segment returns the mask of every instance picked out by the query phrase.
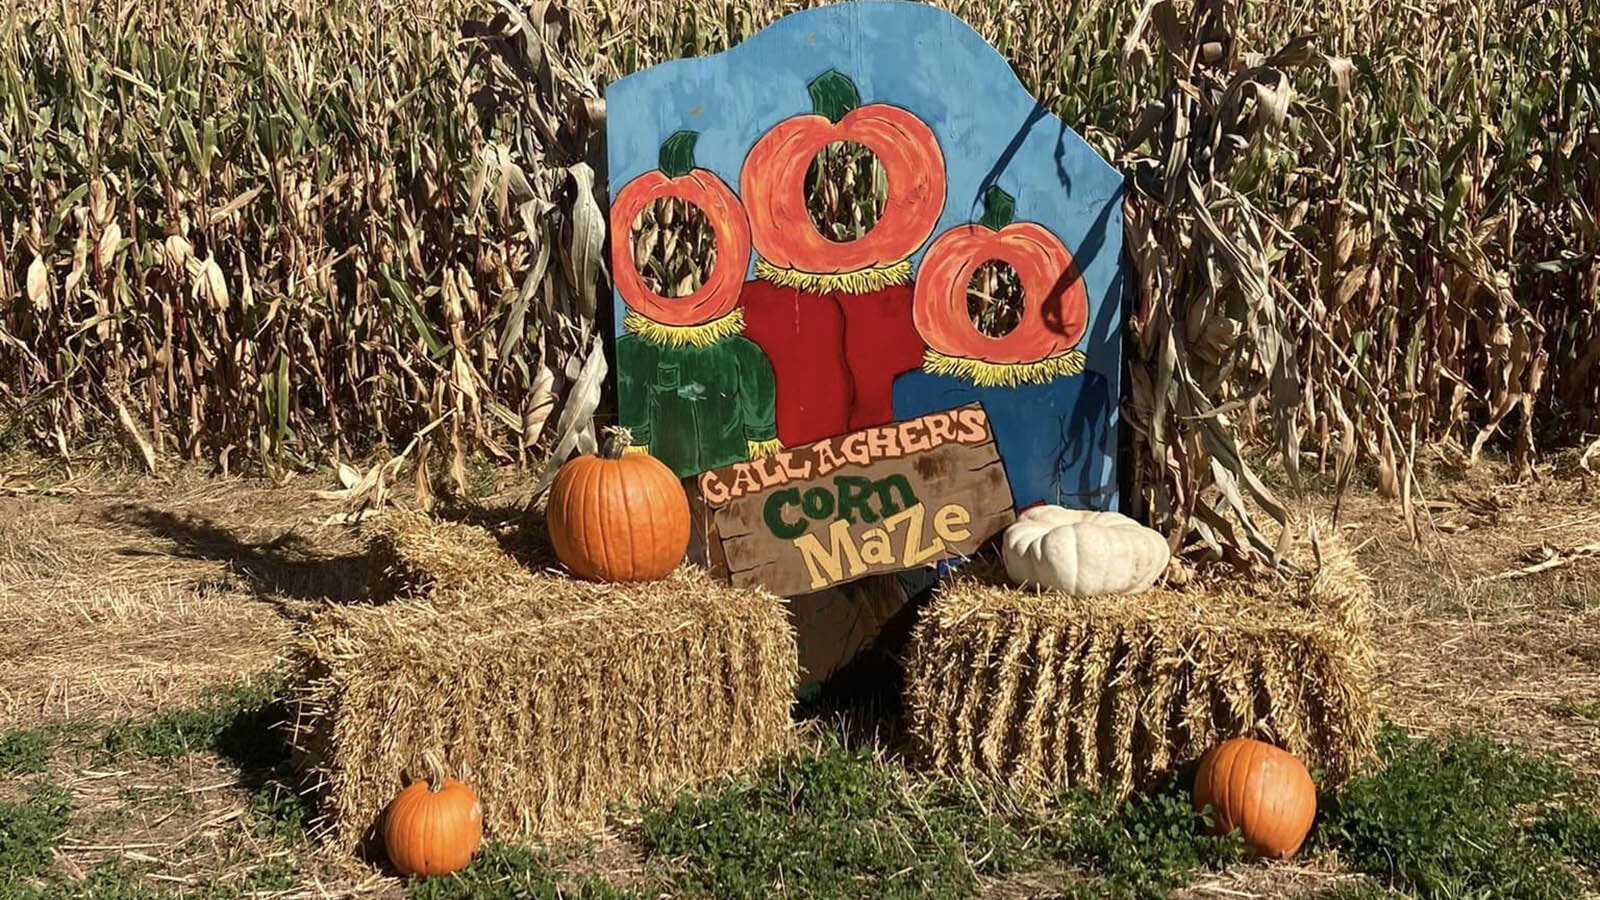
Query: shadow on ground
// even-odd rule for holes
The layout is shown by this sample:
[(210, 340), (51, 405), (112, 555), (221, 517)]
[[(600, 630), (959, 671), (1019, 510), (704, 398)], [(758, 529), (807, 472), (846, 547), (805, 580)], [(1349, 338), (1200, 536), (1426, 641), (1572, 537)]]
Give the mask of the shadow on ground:
[(224, 563), (258, 594), (305, 601), (360, 602), (368, 597), (364, 553), (343, 546), (321, 547), (291, 529), (265, 541), (256, 541), (200, 516), (183, 516), (145, 505), (124, 504), (108, 507), (103, 515), (108, 522), (138, 528), (167, 543), (170, 547), (124, 548), (117, 553), (127, 556), (171, 556)]
[(931, 595), (923, 594), (913, 598), (884, 625), (871, 643), (810, 693), (801, 696), (794, 713), (799, 721), (814, 721), (839, 734), (846, 747), (879, 747), (896, 757), (908, 758), (914, 754), (905, 726), (904, 690), (905, 686), (904, 657), (918, 610), (931, 599)]

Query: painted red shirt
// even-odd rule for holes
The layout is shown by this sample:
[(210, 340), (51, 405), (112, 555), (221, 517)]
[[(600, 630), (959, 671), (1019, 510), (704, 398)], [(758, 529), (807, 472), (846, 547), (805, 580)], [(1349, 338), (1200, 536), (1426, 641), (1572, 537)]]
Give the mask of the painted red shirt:
[(776, 385), (776, 415), (779, 440), (790, 447), (893, 421), (893, 382), (897, 375), (921, 367), (925, 348), (912, 320), (913, 285), (898, 285), (866, 293), (816, 293), (754, 280), (743, 287), (744, 335), (761, 347), (772, 362)]

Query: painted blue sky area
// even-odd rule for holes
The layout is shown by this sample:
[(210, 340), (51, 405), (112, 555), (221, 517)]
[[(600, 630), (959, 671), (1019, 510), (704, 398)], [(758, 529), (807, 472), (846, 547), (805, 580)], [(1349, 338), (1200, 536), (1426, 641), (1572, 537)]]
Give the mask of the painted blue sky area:
[(719, 175), (737, 193), (742, 160), (759, 137), (783, 119), (812, 111), (807, 84), (827, 69), (834, 68), (853, 78), (865, 103), (890, 103), (913, 111), (931, 127), (946, 159), (948, 194), (936, 235), (980, 217), (982, 191), (994, 182), (1016, 197), (1016, 219), (1042, 223), (1062, 239), (1083, 271), (1090, 302), (1090, 329), (1081, 345), (1091, 367), (1116, 378), (1120, 356), (1120, 258), (1122, 242), (1121, 176), (1061, 121), (1041, 108), (1020, 84), (1005, 59), (960, 19), (934, 6), (912, 2), (866, 0), (793, 13), (723, 54), (659, 65), (612, 83), (606, 94), (611, 197), (633, 178), (656, 167), (661, 141), (680, 128), (699, 132), (696, 164)]

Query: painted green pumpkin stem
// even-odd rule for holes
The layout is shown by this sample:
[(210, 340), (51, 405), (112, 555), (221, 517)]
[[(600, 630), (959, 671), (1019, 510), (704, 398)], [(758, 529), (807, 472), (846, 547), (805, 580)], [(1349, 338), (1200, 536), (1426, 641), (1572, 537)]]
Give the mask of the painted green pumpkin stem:
[(988, 188), (983, 195), (984, 211), (979, 223), (988, 229), (998, 232), (1013, 222), (1015, 214), (1015, 198), (995, 184)]
[(661, 146), (659, 158), (659, 169), (670, 178), (677, 178), (689, 174), (695, 167), (695, 149), (699, 133), (681, 129), (668, 137)]
[(809, 83), (808, 90), (813, 102), (813, 112), (837, 123), (847, 114), (861, 105), (860, 95), (854, 83), (850, 78), (836, 70), (830, 69)]

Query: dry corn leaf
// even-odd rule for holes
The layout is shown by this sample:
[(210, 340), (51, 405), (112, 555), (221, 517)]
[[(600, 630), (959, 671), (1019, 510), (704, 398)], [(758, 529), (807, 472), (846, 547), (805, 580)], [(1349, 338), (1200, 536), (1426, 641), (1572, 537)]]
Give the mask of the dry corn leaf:
[(63, 293), (69, 303), (76, 298), (78, 286), (87, 273), (88, 251), (88, 241), (87, 234), (80, 230), (74, 244), (73, 260), (71, 268), (63, 283)]
[(127, 437), (137, 450), (147, 472), (154, 472), (156, 468), (156, 455), (154, 449), (120, 398), (112, 396), (111, 401), (116, 411), (118, 421)]
[(221, 207), (212, 211), (209, 216), (210, 224), (215, 225), (223, 222), (249, 205), (260, 195), (265, 186), (257, 186), (237, 196)]
[(97, 246), (96, 257), (97, 267), (102, 270), (110, 268), (115, 259), (116, 253), (121, 248), (122, 232), (120, 225), (114, 221), (105, 226)]
[(557, 424), (558, 439), (540, 482), (534, 492), (534, 498), (540, 497), (587, 431), (588, 443), (593, 443), (593, 416), (599, 405), (607, 368), (603, 340), (596, 334), (591, 344), (591, 349), (577, 376), (573, 381)]
[(557, 401), (554, 372), (547, 366), (541, 365), (530, 392), (532, 399), (527, 412), (524, 417), (521, 443), (524, 448), (535, 446)]
[(569, 168), (575, 192), (574, 207), (572, 213), (572, 245), (569, 252), (572, 270), (569, 274), (580, 303), (575, 311), (586, 320), (593, 318), (596, 310), (598, 285), (602, 269), (601, 258), (605, 237), (605, 219), (594, 196), (594, 171), (585, 163), (577, 163)]
[(34, 310), (40, 315), (47, 314), (51, 308), (51, 298), (47, 267), (42, 257), (35, 257), (28, 267), (25, 284), (28, 298)]

